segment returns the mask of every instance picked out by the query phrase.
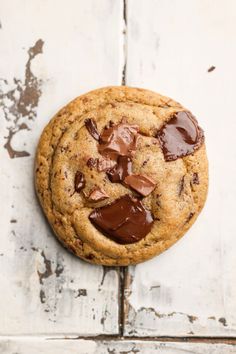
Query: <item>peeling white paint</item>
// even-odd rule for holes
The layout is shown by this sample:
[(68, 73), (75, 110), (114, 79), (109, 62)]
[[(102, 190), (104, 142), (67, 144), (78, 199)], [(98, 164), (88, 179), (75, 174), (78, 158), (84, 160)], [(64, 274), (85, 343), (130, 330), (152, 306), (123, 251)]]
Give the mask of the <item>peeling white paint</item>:
[(35, 339), (37, 340), (30, 339), (28, 340), (24, 339), (22, 340), (4, 340), (0, 341), (0, 350), (5, 354), (36, 354), (40, 353), (49, 354), (55, 353), (60, 354), (137, 354), (201, 354), (205, 353), (210, 354), (236, 354), (236, 347), (232, 345), (214, 344), (184, 343), (169, 343), (149, 341), (142, 342), (140, 341), (106, 341), (80, 340), (53, 340)]

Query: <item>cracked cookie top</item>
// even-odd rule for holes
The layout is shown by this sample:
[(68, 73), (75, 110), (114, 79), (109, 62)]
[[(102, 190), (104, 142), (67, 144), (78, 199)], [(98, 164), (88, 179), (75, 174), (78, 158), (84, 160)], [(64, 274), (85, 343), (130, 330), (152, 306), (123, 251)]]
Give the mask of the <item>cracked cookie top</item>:
[(46, 215), (57, 236), (67, 248), (80, 257), (92, 263), (108, 265), (123, 265), (134, 264), (150, 258), (166, 249), (182, 236), (193, 223), (203, 206), (206, 198), (208, 182), (208, 170), (203, 131), (192, 114), (178, 103), (168, 98), (147, 90), (125, 87), (109, 87), (94, 91), (79, 97), (67, 105), (49, 122), (40, 139), (36, 159), (36, 187), (39, 198)]

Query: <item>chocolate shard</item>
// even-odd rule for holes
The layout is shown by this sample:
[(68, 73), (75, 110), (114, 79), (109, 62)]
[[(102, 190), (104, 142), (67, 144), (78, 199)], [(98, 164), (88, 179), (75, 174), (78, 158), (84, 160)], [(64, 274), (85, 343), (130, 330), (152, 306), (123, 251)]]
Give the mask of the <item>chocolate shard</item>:
[(117, 159), (119, 155), (123, 156), (127, 156), (131, 157), (134, 152), (136, 148), (138, 126), (134, 125), (131, 125), (127, 123), (119, 123), (121, 124), (111, 126), (104, 129), (101, 134), (100, 137), (98, 149), (99, 153), (104, 156), (114, 160), (118, 160)]
[(84, 174), (82, 172), (78, 171), (77, 171), (75, 175), (74, 184), (74, 188), (76, 192), (80, 192), (85, 186), (85, 181)]
[(115, 166), (116, 162), (113, 160), (102, 158), (103, 159), (93, 158), (92, 157), (87, 160), (86, 165), (91, 169), (97, 169), (98, 172), (106, 171), (110, 170)]
[(199, 178), (199, 177), (198, 173), (194, 172), (196, 173), (193, 173), (192, 179), (192, 183), (195, 184), (199, 185), (198, 184), (200, 183)]
[(181, 177), (179, 184), (179, 187), (178, 196), (182, 196), (181, 195), (184, 190), (185, 184), (185, 176)]
[(115, 183), (124, 181), (125, 178), (132, 173), (132, 161), (130, 157), (126, 156), (119, 156), (117, 160), (117, 164), (111, 169), (108, 171), (107, 172), (108, 178), (109, 178), (111, 182)]
[(186, 225), (191, 219), (192, 219), (195, 214), (194, 212), (190, 212), (190, 213), (187, 218), (185, 222)]
[(153, 222), (153, 218), (151, 212), (145, 208), (140, 200), (129, 195), (125, 195), (120, 198), (114, 201), (112, 204), (104, 206), (100, 208), (95, 208), (91, 213), (89, 217), (90, 220), (94, 225), (97, 228), (110, 238), (120, 244), (128, 244), (132, 243), (137, 242), (146, 236), (150, 231), (152, 227)]
[(93, 189), (90, 193), (88, 197), (89, 200), (94, 201), (101, 201), (106, 199), (109, 198), (109, 197), (106, 192), (102, 189), (98, 187), (97, 187)]
[(100, 137), (98, 132), (96, 123), (92, 118), (91, 120), (90, 118), (85, 120), (85, 125), (87, 129), (90, 134), (95, 140), (99, 141), (99, 137)]
[(204, 135), (203, 131), (199, 126), (196, 119), (188, 112), (183, 111), (175, 113), (171, 119), (161, 128), (157, 134), (164, 156), (166, 161), (172, 161), (176, 159), (193, 153), (197, 149), (201, 146), (204, 140)]
[(96, 158), (89, 158), (87, 161), (86, 165), (87, 163), (87, 165), (90, 169), (97, 168), (98, 164), (98, 159)]
[(155, 188), (156, 184), (156, 182), (151, 179), (151, 178), (144, 175), (138, 175), (133, 174), (131, 175), (126, 177), (124, 181), (125, 183), (126, 184), (143, 196), (145, 197), (149, 195)]
[(100, 172), (105, 171), (105, 172), (110, 170), (114, 167), (115, 163), (115, 161), (109, 159), (101, 158), (103, 159), (98, 159), (97, 169), (99, 173)]

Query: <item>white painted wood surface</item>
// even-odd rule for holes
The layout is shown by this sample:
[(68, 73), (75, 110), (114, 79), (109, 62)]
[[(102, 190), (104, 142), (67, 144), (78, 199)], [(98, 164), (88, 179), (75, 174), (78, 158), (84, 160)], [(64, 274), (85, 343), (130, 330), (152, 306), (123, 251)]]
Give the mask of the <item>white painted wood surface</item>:
[[(236, 347), (224, 344), (170, 343), (147, 341), (97, 340), (96, 335), (119, 335), (119, 299), (120, 295), (119, 270), (92, 266), (77, 259), (62, 248), (54, 238), (42, 214), (35, 196), (32, 182), (34, 155), (39, 136), (44, 126), (56, 111), (74, 97), (96, 87), (121, 84), (123, 77), (123, 65), (126, 58), (126, 84), (152, 89), (178, 100), (192, 110), (205, 130), (210, 164), (210, 187), (208, 200), (205, 209), (187, 236), (162, 255), (148, 262), (128, 269), (125, 293), (124, 336), (149, 336), (236, 336), (236, 260), (235, 256), (236, 236), (235, 200), (236, 150), (234, 140), (236, 109), (234, 103), (234, 83), (236, 79), (236, 23), (235, 18), (236, 4), (234, 0), (104, 0), (57, 0), (0, 0), (0, 159), (1, 163), (0, 186), (1, 215), (0, 220), (0, 314), (0, 353), (7, 354), (65, 353), (104, 354), (160, 353), (165, 354), (226, 354), (236, 353)], [(94, 340), (44, 340), (43, 335), (51, 338), (82, 335), (92, 336)], [(126, 11), (127, 30), (123, 20)]]
[[(16, 0), (1, 0), (0, 5), (0, 14), (1, 26), (0, 33), (1, 123), (0, 152), (1, 156), (0, 193), (1, 207), (0, 228), (1, 232), (0, 245), (0, 284), (1, 290), (0, 313), (0, 334), (79, 334), (118, 334), (118, 301), (119, 291), (117, 271), (112, 269), (108, 272), (101, 267), (95, 267), (80, 261), (63, 249), (55, 239), (43, 217), (34, 193), (33, 180), (33, 168), (35, 149), (41, 132), (44, 126), (58, 109), (76, 96), (96, 87), (121, 83), (123, 49), (121, 45), (122, 27), (122, 2), (106, 0), (67, 1)], [(9, 133), (14, 135), (10, 142)], [(8, 141), (7, 150), (3, 147)]]
[[(205, 208), (196, 223), (186, 236), (173, 247), (159, 257), (144, 264), (129, 268), (128, 286), (126, 290), (127, 310), (125, 334), (139, 336), (165, 335), (172, 336), (236, 336), (236, 259), (235, 255), (236, 239), (235, 197), (236, 155), (235, 135), (236, 127), (235, 85), (236, 77), (236, 36), (236, 2), (232, 0), (203, 0), (151, 0), (147, 2), (140, 0), (128, 0), (128, 42), (127, 85), (147, 87), (172, 97), (186, 106), (197, 116), (206, 133), (206, 141), (210, 165), (210, 186), (208, 198)], [(208, 72), (210, 66), (215, 66), (215, 70)]]
[(55, 353), (60, 354), (137, 354), (236, 354), (236, 347), (232, 345), (220, 344), (186, 343), (169, 343), (149, 341), (142, 342), (140, 341), (104, 341), (82, 340), (50, 340), (38, 339), (34, 340), (30, 339), (26, 340), (6, 340), (0, 341), (0, 352), (10, 354), (51, 354)]

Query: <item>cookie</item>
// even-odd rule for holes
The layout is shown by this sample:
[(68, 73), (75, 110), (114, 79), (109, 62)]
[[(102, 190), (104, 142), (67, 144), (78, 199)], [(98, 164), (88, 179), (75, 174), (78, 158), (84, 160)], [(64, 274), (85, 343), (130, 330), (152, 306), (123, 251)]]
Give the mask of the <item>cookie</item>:
[(47, 218), (59, 240), (74, 254), (91, 263), (115, 266), (139, 263), (161, 253), (181, 238), (195, 221), (205, 202), (208, 186), (208, 166), (203, 131), (190, 111), (171, 99), (147, 90), (127, 87), (107, 87), (90, 92), (77, 98), (59, 111), (46, 127), (41, 136), (37, 151), (35, 169), (36, 190), (41, 204)]

